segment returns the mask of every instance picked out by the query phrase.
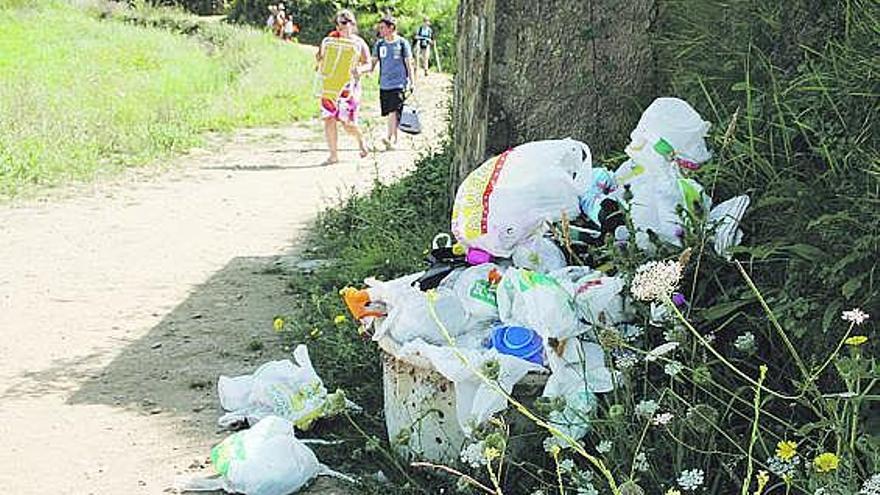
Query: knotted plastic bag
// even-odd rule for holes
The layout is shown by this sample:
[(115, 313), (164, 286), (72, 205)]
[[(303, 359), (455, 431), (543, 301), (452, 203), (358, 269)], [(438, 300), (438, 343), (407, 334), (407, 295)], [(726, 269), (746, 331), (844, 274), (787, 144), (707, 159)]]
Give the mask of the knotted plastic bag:
[(177, 489), (185, 492), (222, 490), (231, 493), (240, 493), (246, 495), (286, 495), (296, 492), (317, 475), (330, 475), (350, 479), (322, 465), (305, 443), (295, 437), (293, 424), (276, 416), (268, 416), (249, 429), (232, 434), (211, 450), (211, 463), (218, 476), (187, 480), (178, 483)]
[(286, 360), (268, 362), (259, 367), (253, 374), (236, 377), (220, 376), (218, 383), (218, 394), (223, 410), (230, 411), (218, 420), (220, 427), (228, 427), (243, 421), (253, 424), (268, 416), (278, 416), (291, 422), (301, 429), (307, 429), (314, 420), (324, 415), (327, 410), (328, 393), (322, 381), (313, 368), (306, 345), (298, 345), (293, 353), (296, 363)]
[(468, 175), (457, 190), (452, 212), (452, 232), (464, 246), (481, 249), (495, 256), (510, 257), (515, 246), (525, 239), (541, 232), (545, 222), (557, 221), (565, 214), (572, 218), (579, 214), (579, 194), (586, 190), (591, 166), (591, 154), (586, 144), (569, 139), (525, 143), (488, 160)]

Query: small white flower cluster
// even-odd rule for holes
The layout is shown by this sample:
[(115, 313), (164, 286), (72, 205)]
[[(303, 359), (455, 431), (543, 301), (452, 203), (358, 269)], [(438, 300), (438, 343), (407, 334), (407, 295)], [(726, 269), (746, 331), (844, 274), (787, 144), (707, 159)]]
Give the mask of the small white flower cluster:
[(480, 441), (475, 443), (471, 443), (461, 450), (460, 457), (463, 462), (473, 468), (478, 468), (486, 464), (487, 461), (484, 455), (485, 445), (483, 441)]
[(684, 470), (680, 475), (677, 480), (678, 485), (685, 491), (694, 491), (704, 483), (704, 472), (700, 469), (692, 469), (690, 470)]
[(560, 471), (564, 473), (568, 473), (572, 471), (574, 468), (574, 464), (573, 460), (569, 459), (565, 459), (559, 462), (559, 467)]
[(671, 422), (674, 417), (673, 413), (666, 412), (656, 415), (652, 420), (652, 424), (655, 426), (664, 426)]
[(646, 472), (650, 469), (645, 452), (639, 452), (634, 458), (633, 464), (633, 468), (637, 471), (642, 472)]
[(847, 311), (843, 311), (841, 316), (843, 320), (852, 323), (857, 326), (861, 325), (864, 322), (869, 319), (869, 315), (863, 311), (859, 308), (854, 308)]
[(620, 370), (624, 370), (634, 367), (638, 362), (638, 358), (635, 353), (627, 351), (619, 354), (615, 358), (615, 367)]
[(598, 491), (593, 484), (588, 482), (586, 485), (577, 487), (576, 495), (599, 495)]
[(745, 354), (750, 354), (756, 351), (755, 337), (753, 333), (749, 332), (745, 332), (737, 337), (734, 342), (734, 347), (739, 351)]
[(658, 411), (659, 405), (653, 400), (641, 400), (635, 407), (635, 414), (644, 418), (651, 418)]
[(683, 371), (684, 365), (678, 361), (673, 360), (669, 362), (664, 366), (664, 373), (671, 377), (674, 377)]
[(606, 454), (611, 451), (613, 445), (611, 441), (607, 440), (602, 440), (596, 447), (596, 451), (601, 454)]
[(770, 472), (781, 478), (793, 477), (796, 473), (796, 470), (801, 461), (799, 456), (795, 456), (788, 460), (785, 460), (775, 455), (767, 459), (767, 466)]
[(868, 480), (867, 478), (858, 493), (858, 495), (880, 495), (880, 474), (874, 474)]
[(664, 261), (652, 261), (639, 266), (632, 281), (630, 291), (635, 298), (642, 301), (656, 301), (670, 296), (677, 288), (682, 276), (682, 267), (677, 261), (671, 260)]

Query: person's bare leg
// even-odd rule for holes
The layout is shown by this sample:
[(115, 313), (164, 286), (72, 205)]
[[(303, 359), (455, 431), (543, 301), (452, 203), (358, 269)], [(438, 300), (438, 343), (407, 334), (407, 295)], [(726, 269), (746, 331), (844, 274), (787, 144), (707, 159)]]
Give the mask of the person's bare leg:
[(368, 151), (364, 143), (363, 135), (358, 125), (351, 123), (343, 123), (344, 129), (356, 139), (360, 152), (360, 157), (363, 158), (368, 155)]
[(388, 116), (387, 136), (385, 140), (386, 147), (389, 149), (396, 143), (397, 137), (397, 111), (392, 111)]
[(324, 126), (325, 136), (330, 153), (328, 158), (321, 165), (327, 165), (338, 162), (338, 133), (335, 119), (331, 117), (324, 119)]

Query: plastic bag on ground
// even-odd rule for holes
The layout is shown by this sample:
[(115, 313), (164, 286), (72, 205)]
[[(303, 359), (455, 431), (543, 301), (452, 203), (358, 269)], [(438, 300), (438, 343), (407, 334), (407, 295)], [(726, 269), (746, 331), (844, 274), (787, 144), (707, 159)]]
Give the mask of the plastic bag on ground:
[(467, 176), (457, 190), (452, 213), (452, 230), (456, 238), (467, 247), (479, 248), (495, 256), (510, 257), (515, 246), (523, 240), (542, 231), (544, 223), (559, 220), (564, 212), (572, 219), (579, 214), (579, 196), (586, 188), (591, 166), (591, 154), (586, 144), (570, 139), (525, 143), (486, 161)]
[(503, 277), (497, 291), (500, 320), (506, 325), (530, 328), (542, 336), (546, 342), (547, 338), (559, 339), (576, 335), (585, 331), (586, 327), (580, 323), (576, 307), (568, 292), (552, 276), (518, 268), (509, 268)]
[(515, 386), (529, 371), (544, 371), (544, 367), (516, 357), (499, 353), (494, 349), (461, 349), (457, 350), (468, 360), (470, 368), (462, 362), (456, 354), (456, 350), (447, 346), (435, 346), (418, 340), (402, 345), (396, 357), (405, 359), (409, 356), (420, 356), (426, 358), (441, 376), (454, 383), (455, 389), (457, 418), (460, 426), (465, 433), (470, 432), (472, 428), (483, 423), (493, 415), (507, 407), (507, 400), (504, 394), (500, 393), (471, 370), (480, 370), (489, 361), (497, 362), (497, 384), (509, 395)]
[(218, 476), (214, 477), (189, 480), (179, 484), (178, 489), (185, 492), (222, 490), (231, 493), (240, 493), (246, 495), (286, 495), (296, 492), (317, 475), (330, 475), (347, 478), (321, 464), (313, 452), (300, 440), (294, 437), (293, 424), (274, 415), (263, 419), (251, 428), (232, 434), (211, 450), (211, 462)]
[(277, 416), (289, 421), (302, 429), (307, 429), (313, 421), (324, 414), (328, 397), (328, 393), (322, 381), (313, 368), (305, 345), (298, 345), (293, 353), (296, 364), (289, 360), (273, 361), (263, 364), (251, 375), (235, 377), (220, 376), (218, 383), (218, 394), (223, 410), (230, 411), (218, 420), (220, 427), (228, 427), (243, 421), (253, 424), (268, 416)]
[(566, 266), (566, 261), (562, 250), (551, 240), (546, 237), (540, 236), (535, 236), (524, 241), (516, 246), (513, 251), (512, 257), (513, 265), (520, 268), (524, 268), (543, 273), (547, 273)]

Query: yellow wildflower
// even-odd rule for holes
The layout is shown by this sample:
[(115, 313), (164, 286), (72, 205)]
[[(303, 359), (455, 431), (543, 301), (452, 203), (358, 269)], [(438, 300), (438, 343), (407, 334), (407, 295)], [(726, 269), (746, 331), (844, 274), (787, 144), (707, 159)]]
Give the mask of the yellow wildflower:
[(316, 338), (322, 335), (322, 334), (321, 330), (316, 327), (312, 329), (310, 333), (310, 337), (315, 338)]
[(768, 471), (760, 470), (756, 477), (757, 481), (757, 487), (753, 495), (761, 495), (765, 487), (769, 480), (769, 476), (767, 472)]
[(777, 445), (776, 452), (776, 456), (785, 461), (791, 460), (797, 453), (797, 443), (792, 441), (780, 441)]
[(346, 322), (348, 318), (344, 315), (340, 314), (341, 315), (337, 315), (334, 319), (334, 323), (337, 325), (340, 325)]
[(679, 490), (675, 488), (669, 488), (665, 493), (665, 495), (682, 495), (682, 492)]
[(273, 327), (276, 332), (281, 332), (283, 328), (285, 323), (284, 319), (280, 317), (276, 317), (273, 321)]
[(497, 458), (500, 456), (500, 452), (497, 448), (493, 447), (486, 447), (484, 451), (484, 456), (488, 461), (492, 461), (492, 460)]
[(839, 465), (839, 457), (833, 453), (825, 452), (816, 457), (813, 462), (814, 466), (819, 473), (826, 473), (837, 469)]
[(862, 335), (858, 335), (847, 338), (844, 343), (851, 346), (859, 346), (867, 342), (868, 338)]

